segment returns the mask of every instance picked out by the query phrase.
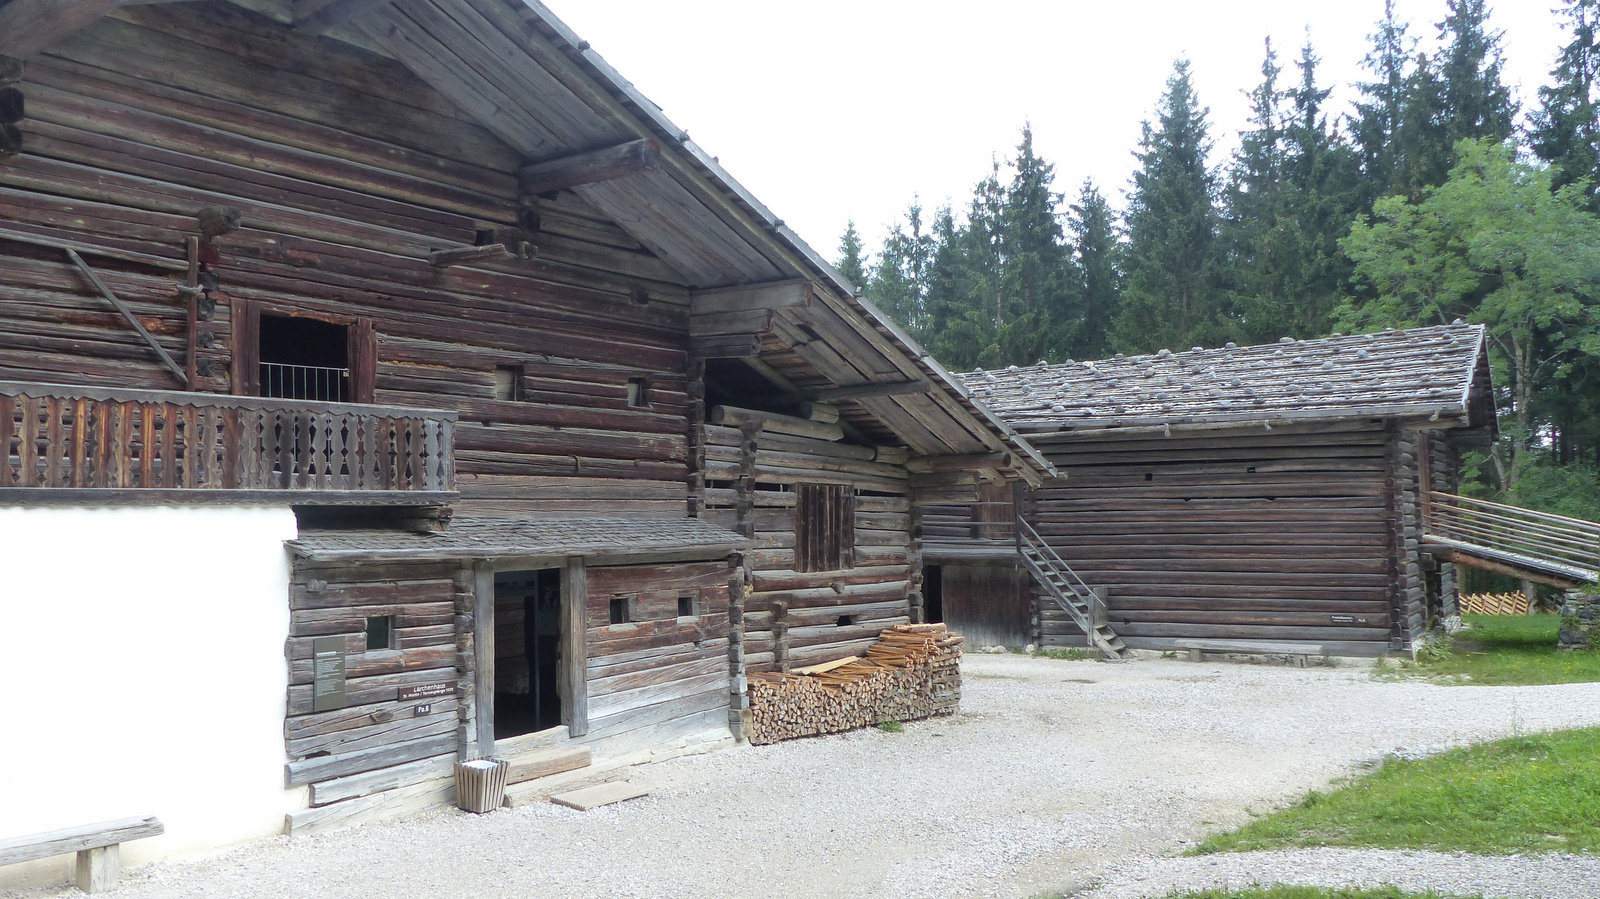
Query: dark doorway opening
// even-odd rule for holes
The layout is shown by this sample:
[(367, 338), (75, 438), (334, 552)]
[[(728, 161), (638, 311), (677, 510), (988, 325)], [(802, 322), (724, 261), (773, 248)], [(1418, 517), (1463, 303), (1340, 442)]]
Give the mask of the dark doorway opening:
[(496, 573), (494, 631), (495, 643), (495, 693), (493, 717), (495, 739), (502, 739), (556, 727), (563, 721), (559, 689), (561, 582), (561, 569), (538, 570)]
[(943, 623), (944, 619), (942, 573), (941, 566), (924, 566), (923, 592), (924, 596), (924, 615), (926, 623)]
[(348, 326), (316, 319), (262, 314), (260, 318), (259, 346), (260, 396), (331, 402), (351, 402), (350, 336)]

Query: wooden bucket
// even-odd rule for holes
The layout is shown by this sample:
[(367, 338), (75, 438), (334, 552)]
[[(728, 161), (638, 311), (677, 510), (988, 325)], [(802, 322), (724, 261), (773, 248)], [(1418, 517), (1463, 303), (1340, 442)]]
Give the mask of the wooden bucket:
[(490, 758), (482, 758), (455, 763), (455, 776), (458, 807), (469, 812), (483, 813), (495, 810), (503, 805), (509, 772), (509, 762)]

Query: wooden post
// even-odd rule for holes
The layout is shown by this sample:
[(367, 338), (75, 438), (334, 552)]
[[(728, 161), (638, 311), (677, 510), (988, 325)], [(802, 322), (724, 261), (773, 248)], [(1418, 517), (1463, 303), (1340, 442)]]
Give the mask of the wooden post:
[(495, 655), (494, 621), (495, 581), (493, 566), (486, 560), (475, 563), (473, 571), (475, 604), (473, 626), (473, 639), (476, 656), (475, 673), (476, 680), (475, 699), (476, 729), (474, 744), (474, 756), (489, 757), (494, 754), (494, 711)]
[(730, 694), (729, 727), (736, 741), (745, 742), (745, 723), (749, 707), (745, 666), (744, 626), (743, 617), (746, 593), (746, 573), (743, 567), (743, 554), (735, 554), (731, 561), (735, 567), (729, 579), (729, 601), (728, 612), (729, 634), (729, 690)]
[(585, 560), (579, 555), (566, 559), (561, 582), (560, 643), (560, 688), (564, 722), (568, 727), (570, 736), (580, 736), (588, 732), (587, 689), (587, 590)]
[(112, 890), (117, 884), (120, 866), (120, 854), (119, 843), (106, 846), (79, 850), (76, 857), (76, 883), (79, 889), (86, 893), (98, 893)]
[(472, 567), (463, 567), (454, 577), (458, 719), (457, 730), (457, 759), (464, 761), (473, 757), (477, 741), (477, 707), (476, 687), (478, 680), (475, 662), (476, 628), (476, 577)]

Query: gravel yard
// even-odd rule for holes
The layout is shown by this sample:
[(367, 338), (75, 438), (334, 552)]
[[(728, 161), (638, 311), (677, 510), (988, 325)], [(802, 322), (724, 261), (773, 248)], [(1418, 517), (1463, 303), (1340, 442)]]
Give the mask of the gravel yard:
[[(1366, 667), (1309, 668), (1150, 660), (1119, 665), (979, 654), (965, 658), (963, 710), (954, 717), (911, 723), (899, 734), (871, 731), (723, 751), (633, 769), (633, 779), (656, 789), (648, 798), (584, 813), (543, 804), (479, 817), (449, 811), (317, 837), (281, 838), (198, 861), (149, 865), (125, 872), (122, 899), (201, 897), (544, 897), (1024, 897), (1070, 894), (1116, 899), (1161, 895), (1179, 885), (1285, 880), (1309, 882), (1393, 882), (1491, 896), (1600, 897), (1600, 865), (1588, 858), (1492, 859), (1336, 850), (1180, 859), (1170, 857), (1209, 830), (1234, 824), (1391, 753), (1420, 755), (1460, 743), (1528, 731), (1600, 724), (1600, 683), (1511, 688), (1463, 688), (1373, 681)], [(55, 893), (37, 890), (0, 895), (33, 898)]]

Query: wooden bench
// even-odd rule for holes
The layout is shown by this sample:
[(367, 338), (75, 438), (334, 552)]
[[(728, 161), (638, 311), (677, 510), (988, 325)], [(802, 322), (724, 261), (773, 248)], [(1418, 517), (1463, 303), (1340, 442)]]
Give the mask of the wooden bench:
[(1203, 640), (1181, 639), (1175, 641), (1175, 648), (1187, 651), (1189, 661), (1196, 662), (1201, 661), (1203, 652), (1232, 653), (1264, 655), (1278, 654), (1293, 656), (1298, 667), (1306, 667), (1308, 656), (1326, 656), (1325, 646), (1315, 644), (1287, 643), (1241, 640)]
[(164, 825), (156, 818), (152, 816), (119, 819), (20, 837), (0, 840), (0, 866), (35, 860), (76, 851), (76, 885), (86, 893), (104, 892), (116, 886), (120, 865), (119, 845), (123, 842), (160, 835), (164, 832)]

